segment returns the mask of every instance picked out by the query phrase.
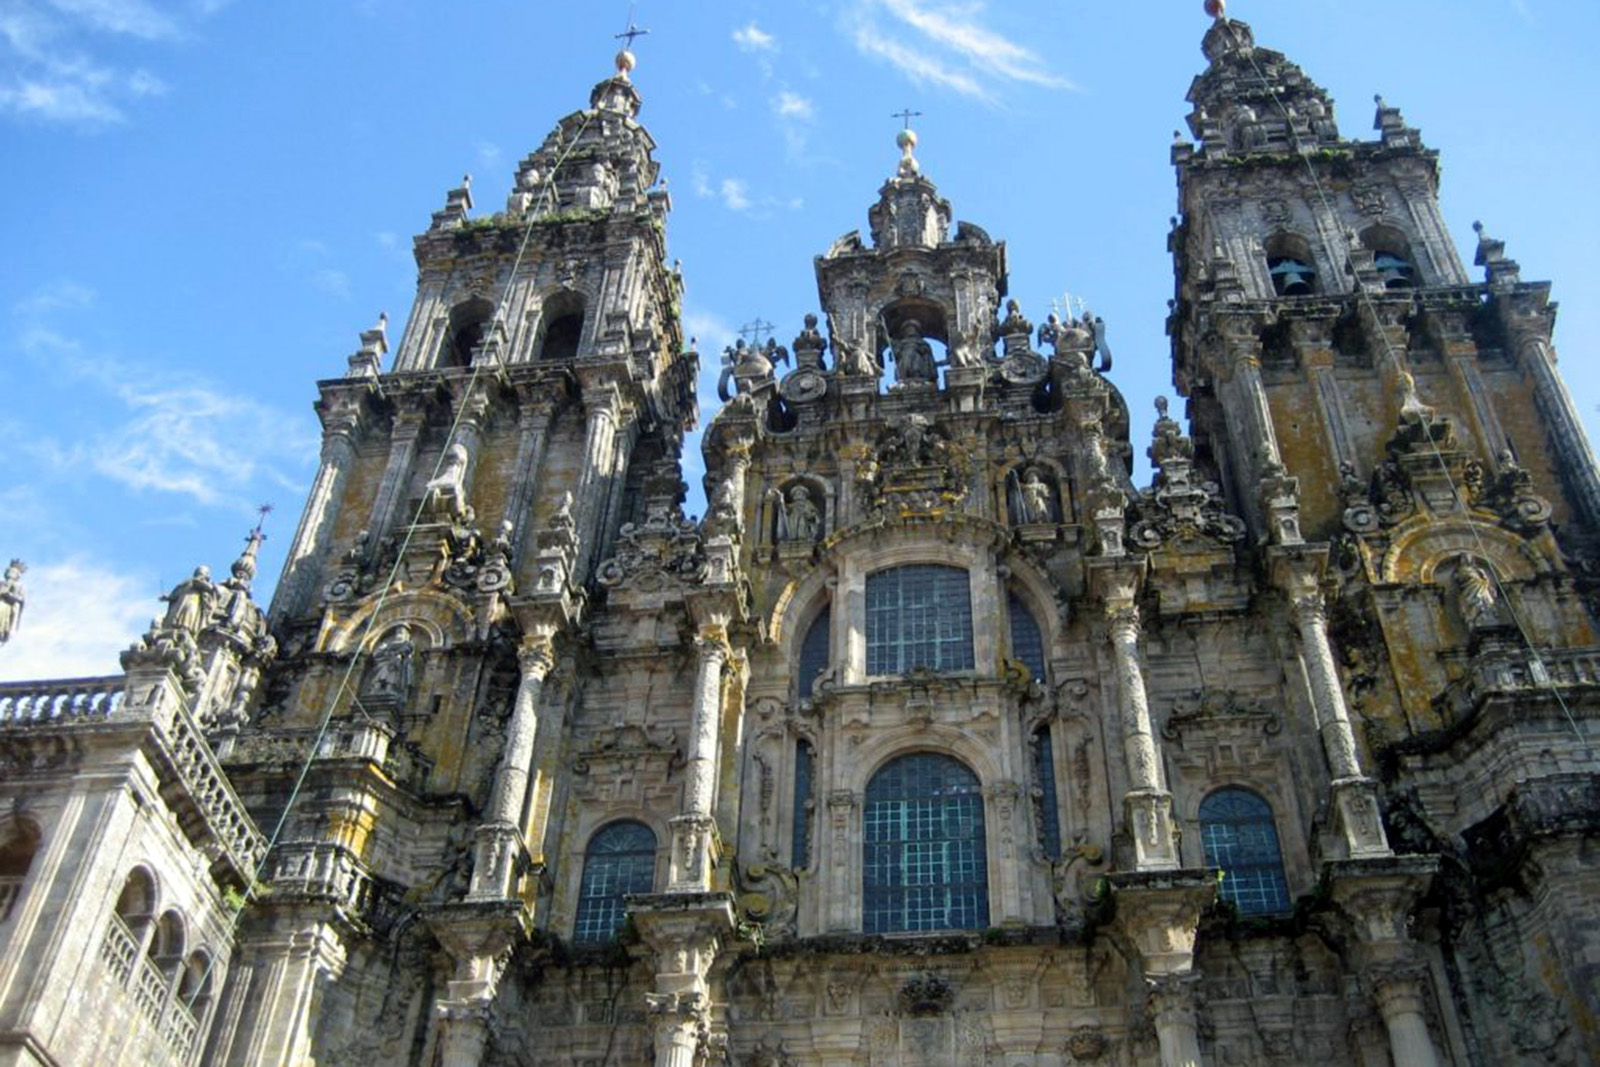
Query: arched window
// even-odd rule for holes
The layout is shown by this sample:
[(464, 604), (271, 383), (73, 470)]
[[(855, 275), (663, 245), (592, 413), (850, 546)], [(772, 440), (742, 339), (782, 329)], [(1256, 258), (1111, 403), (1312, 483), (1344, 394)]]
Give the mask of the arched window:
[(19, 897), (38, 844), (38, 835), (31, 826), (24, 822), (15, 822), (9, 830), (9, 836), (0, 848), (0, 923), (8, 919)]
[(185, 944), (185, 926), (182, 916), (174, 910), (168, 910), (158, 920), (147, 949), (146, 957), (138, 969), (133, 988), (134, 998), (142, 1010), (153, 1019), (160, 1017), (165, 1001), (167, 992), (181, 968)]
[(101, 950), (102, 959), (114, 981), (120, 984), (126, 982), (132, 973), (138, 952), (138, 947), (152, 918), (155, 905), (155, 887), (149, 873), (142, 868), (136, 868), (127, 875), (110, 920)]
[(466, 368), (471, 365), (474, 350), (483, 342), (485, 332), (494, 314), (494, 306), (484, 298), (472, 298), (453, 308), (449, 318), (447, 342), (439, 365), (446, 367)]
[(578, 355), (585, 319), (585, 307), (581, 297), (572, 291), (553, 294), (545, 301), (542, 311), (544, 321), (541, 330), (542, 335), (537, 358), (541, 361), (557, 361), (574, 359)]
[(1210, 794), (1200, 805), (1199, 816), (1206, 864), (1222, 869), (1221, 895), (1246, 915), (1260, 915), (1288, 911), (1289, 905), (1280, 849), (1271, 806), (1256, 793), (1240, 788), (1225, 788)]
[(654, 833), (644, 824), (629, 821), (612, 823), (595, 834), (586, 851), (575, 924), (574, 941), (590, 943), (605, 942), (614, 938), (624, 922), (627, 894), (649, 893), (654, 887), (656, 840)]
[(818, 674), (827, 669), (829, 657), (831, 610), (826, 605), (812, 622), (801, 644), (797, 673), (798, 695), (803, 700), (812, 697)]
[(1295, 234), (1279, 233), (1269, 239), (1265, 246), (1269, 276), (1276, 294), (1289, 297), (1311, 295), (1317, 291), (1317, 277), (1310, 247), (1304, 239)]
[(864, 821), (864, 930), (872, 934), (984, 928), (988, 917), (986, 852), (982, 793), (977, 777), (959, 761), (944, 755), (920, 753), (897, 758), (878, 771), (867, 787)]
[(1035, 618), (1023, 600), (1015, 592), (1008, 595), (1008, 609), (1012, 657), (1027, 666), (1034, 680), (1041, 683), (1046, 680), (1044, 647), (1041, 631)]
[(1387, 289), (1408, 289), (1416, 286), (1415, 264), (1405, 235), (1395, 228), (1385, 225), (1374, 225), (1361, 234), (1361, 244), (1374, 253), (1374, 266)]
[(895, 675), (921, 668), (937, 671), (971, 670), (974, 665), (971, 601), (968, 574), (962, 568), (934, 565), (913, 565), (889, 569), (869, 575), (866, 582), (867, 674), (872, 675)]

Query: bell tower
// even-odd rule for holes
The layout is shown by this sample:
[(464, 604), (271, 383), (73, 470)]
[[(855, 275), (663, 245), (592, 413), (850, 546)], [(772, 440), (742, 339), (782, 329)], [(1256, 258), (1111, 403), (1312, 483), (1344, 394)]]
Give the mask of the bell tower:
[(1212, 454), (1257, 539), (1270, 534), (1263, 484), (1280, 469), (1297, 480), (1305, 532), (1320, 538), (1338, 532), (1352, 487), (1365, 486), (1383, 464), (1394, 436), (1426, 425), (1431, 440), (1445, 434), (1485, 478), (1501, 475), (1510, 461), (1550, 488), (1555, 521), (1593, 524), (1600, 514), (1593, 458), (1564, 387), (1554, 373), (1548, 284), (1523, 284), (1499, 241), (1481, 240), (1476, 262), (1488, 271), (1486, 284), (1474, 284), (1456, 251), (1439, 206), (1440, 158), (1394, 107), (1377, 98), (1373, 140), (1350, 140), (1340, 131), (1329, 95), (1281, 53), (1257, 46), (1250, 25), (1222, 17), (1206, 33), (1202, 47), (1209, 65), (1189, 89), (1191, 142), (1180, 136), (1171, 153), (1178, 174), (1179, 210), (1170, 241), (1178, 283), (1171, 319), (1175, 383), (1190, 405), (1197, 443)]

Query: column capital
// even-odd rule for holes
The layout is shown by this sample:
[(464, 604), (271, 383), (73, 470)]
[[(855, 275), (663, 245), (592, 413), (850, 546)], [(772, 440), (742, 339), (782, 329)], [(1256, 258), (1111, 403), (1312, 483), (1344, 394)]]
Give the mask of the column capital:
[(1159, 1025), (1188, 1021), (1192, 1022), (1202, 1002), (1202, 975), (1192, 972), (1166, 974), (1146, 978), (1149, 1002), (1153, 1019)]
[(1327, 609), (1325, 600), (1320, 592), (1312, 592), (1292, 597), (1290, 602), (1297, 624), (1301, 626), (1313, 625), (1318, 626), (1325, 626), (1327, 622)]
[(553, 634), (545, 632), (535, 632), (524, 635), (518, 647), (517, 656), (519, 667), (523, 680), (543, 680), (554, 666), (554, 645)]
[(1140, 635), (1141, 617), (1138, 607), (1131, 603), (1106, 603), (1105, 614), (1110, 638), (1114, 641), (1136, 641)]

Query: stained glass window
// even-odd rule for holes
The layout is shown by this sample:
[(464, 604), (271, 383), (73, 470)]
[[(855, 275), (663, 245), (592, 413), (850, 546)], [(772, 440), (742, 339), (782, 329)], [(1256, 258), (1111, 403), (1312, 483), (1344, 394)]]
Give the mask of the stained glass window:
[(798, 694), (801, 699), (807, 699), (812, 696), (818, 673), (827, 669), (829, 658), (830, 626), (831, 609), (825, 606), (813, 621), (806, 633), (800, 650), (798, 670)]
[(1039, 807), (1038, 827), (1041, 846), (1048, 858), (1054, 861), (1061, 858), (1061, 842), (1059, 812), (1054, 767), (1052, 740), (1049, 725), (1038, 727), (1033, 736), (1034, 767), (1039, 793), (1037, 800)]
[(794, 806), (792, 828), (792, 844), (791, 867), (795, 870), (802, 870), (810, 866), (810, 841), (813, 806), (812, 796), (814, 763), (814, 753), (810, 742), (800, 741), (796, 743), (794, 781)]
[(867, 671), (869, 675), (896, 675), (923, 668), (939, 671), (972, 670), (974, 663), (971, 601), (968, 574), (961, 568), (933, 565), (911, 565), (869, 574), (866, 584)]
[(1008, 596), (1008, 609), (1011, 638), (1011, 655), (1028, 667), (1034, 680), (1043, 683), (1045, 679), (1045, 659), (1042, 635), (1036, 619), (1020, 597), (1013, 593)]
[(959, 761), (943, 755), (922, 753), (900, 757), (882, 768), (868, 784), (864, 818), (864, 930), (871, 934), (983, 928), (988, 922), (987, 869), (982, 792), (977, 777)]
[(1288, 911), (1289, 903), (1278, 838), (1270, 805), (1256, 793), (1240, 788), (1226, 788), (1210, 794), (1200, 805), (1201, 836), (1207, 865), (1222, 869), (1221, 895), (1246, 915), (1272, 914)]
[(629, 894), (650, 892), (654, 887), (656, 837), (649, 828), (637, 822), (617, 822), (607, 826), (593, 836), (586, 852), (573, 939), (578, 942), (604, 942), (614, 938), (625, 920), (625, 897)]

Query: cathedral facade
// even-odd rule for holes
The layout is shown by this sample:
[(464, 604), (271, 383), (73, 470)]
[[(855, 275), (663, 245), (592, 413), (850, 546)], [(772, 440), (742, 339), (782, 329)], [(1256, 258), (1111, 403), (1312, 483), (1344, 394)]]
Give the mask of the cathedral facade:
[[(1135, 443), (1099, 319), (1033, 320), (1008, 296), (1006, 245), (955, 214), (918, 163), (911, 131), (866, 220), (815, 258), (819, 303), (788, 346), (740, 344), (724, 355), (722, 405), (705, 429), (706, 515), (686, 517), (680, 452), (697, 419), (699, 358), (680, 328), (682, 281), (666, 252), (668, 210), (628, 55), (520, 166), (505, 210), (474, 216), (470, 188), (455, 189), (417, 242), (418, 296), (395, 352), (382, 322), (319, 393), (322, 459), (270, 605), (252, 599), (259, 530), (221, 580), (203, 566), (177, 588), (114, 676), (0, 686), (0, 1065), (196, 1064), (208, 1067), (963, 1067), (1582, 1064), (1600, 1055), (1600, 472), (1555, 364), (1549, 284), (1523, 281), (1501, 242), (1479, 232), (1474, 281), (1441, 220), (1438, 158), (1397, 110), (1378, 101), (1374, 140), (1346, 138), (1324, 91), (1238, 21), (1215, 20), (1189, 97), (1191, 138), (1173, 144), (1180, 208), (1170, 238), (1177, 283), (1167, 328), (1187, 430), (1161, 397), (1152, 439)], [(0, 641), (20, 620), (25, 572), (15, 563), (0, 586)], [(1135, 484), (1134, 449), (1147, 449), (1154, 481)]]

